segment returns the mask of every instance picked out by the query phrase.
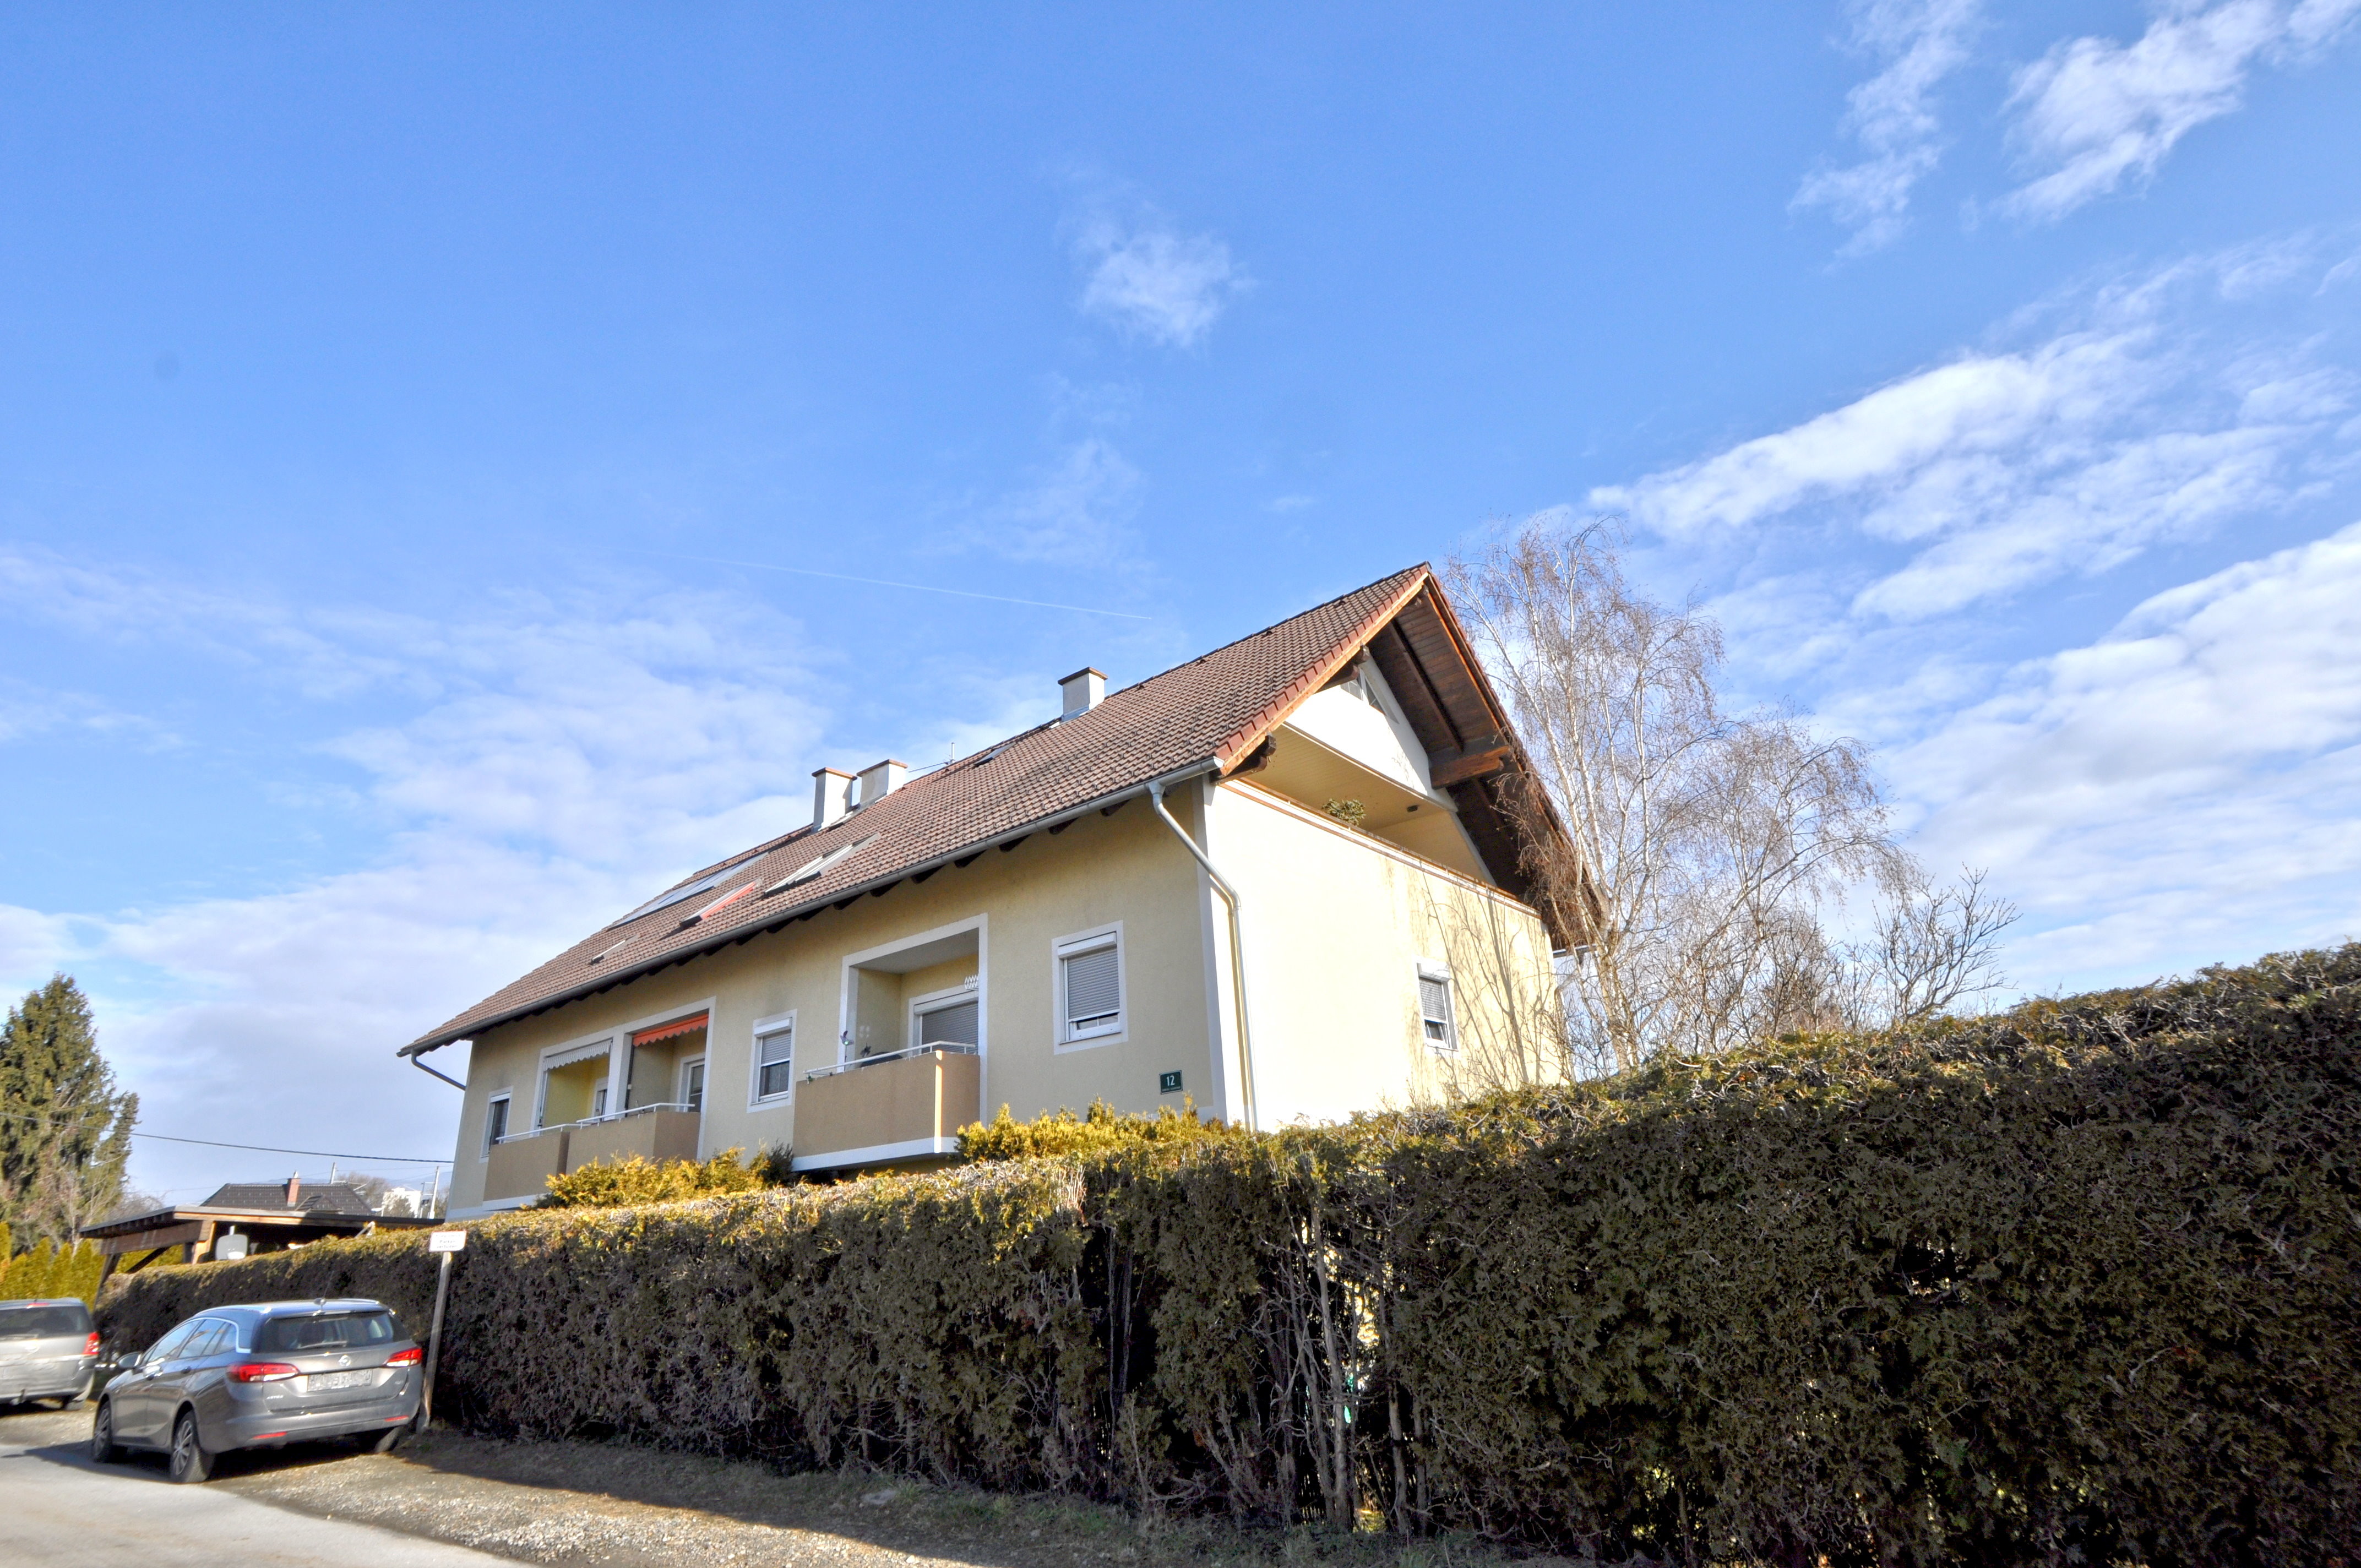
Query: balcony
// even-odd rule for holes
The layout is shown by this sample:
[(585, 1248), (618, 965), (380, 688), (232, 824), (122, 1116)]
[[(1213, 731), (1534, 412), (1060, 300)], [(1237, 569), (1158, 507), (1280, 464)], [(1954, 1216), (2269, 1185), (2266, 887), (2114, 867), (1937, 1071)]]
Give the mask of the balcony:
[(663, 1102), (503, 1138), (490, 1150), (483, 1199), (488, 1202), (541, 1194), (552, 1177), (597, 1162), (635, 1156), (653, 1162), (698, 1157), (700, 1113), (683, 1104)]
[(796, 1091), (794, 1168), (799, 1171), (885, 1164), (955, 1154), (959, 1128), (980, 1119), (980, 1058), (972, 1046), (927, 1045), (807, 1073)]

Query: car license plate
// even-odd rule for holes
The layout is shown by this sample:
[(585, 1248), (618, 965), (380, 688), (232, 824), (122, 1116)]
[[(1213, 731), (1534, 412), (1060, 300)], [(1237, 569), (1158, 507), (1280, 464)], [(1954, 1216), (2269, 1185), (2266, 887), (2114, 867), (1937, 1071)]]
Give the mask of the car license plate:
[(317, 1392), (360, 1387), (373, 1380), (373, 1374), (366, 1370), (310, 1375), (308, 1381), (308, 1392)]

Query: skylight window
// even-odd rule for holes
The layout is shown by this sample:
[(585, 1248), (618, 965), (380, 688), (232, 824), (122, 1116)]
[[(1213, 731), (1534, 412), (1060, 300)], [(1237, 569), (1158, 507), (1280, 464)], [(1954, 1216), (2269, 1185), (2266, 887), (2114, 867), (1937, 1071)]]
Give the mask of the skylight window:
[(753, 883), (748, 882), (683, 918), (681, 923), (684, 927), (697, 923), (735, 904), (755, 891)]
[(620, 927), (684, 901), (710, 889), (722, 881), (731, 868), (726, 867), (681, 886), (674, 888), (633, 910), (610, 925), (609, 929)]
[(763, 890), (765, 896), (792, 887), (817, 880), (842, 861), (875, 841), (876, 835), (871, 835), (817, 856), (783, 879)]

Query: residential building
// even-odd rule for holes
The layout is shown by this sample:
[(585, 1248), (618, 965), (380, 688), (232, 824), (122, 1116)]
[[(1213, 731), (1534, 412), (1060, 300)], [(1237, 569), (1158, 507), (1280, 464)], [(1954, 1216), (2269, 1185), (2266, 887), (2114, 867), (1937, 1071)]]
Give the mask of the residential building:
[(790, 1149), (797, 1170), (828, 1171), (937, 1162), (954, 1154), (958, 1129), (1005, 1105), (1021, 1117), (1103, 1100), (1125, 1112), (1183, 1106), (1262, 1128), (1440, 1097), (1470, 1081), (1546, 1069), (1563, 1029), (1552, 957), (1576, 937), (1533, 906), (1508, 803), (1528, 771), (1522, 750), (1431, 571), (1407, 570), (1114, 694), (1095, 669), (1065, 679), (1060, 718), (918, 776), (891, 759), (859, 773), (818, 771), (811, 822), (687, 878), (407, 1047), (412, 1058), (470, 1043), (450, 1202), (454, 1217), (526, 1203), (557, 1173), (613, 1156), (703, 1157), (723, 1147)]

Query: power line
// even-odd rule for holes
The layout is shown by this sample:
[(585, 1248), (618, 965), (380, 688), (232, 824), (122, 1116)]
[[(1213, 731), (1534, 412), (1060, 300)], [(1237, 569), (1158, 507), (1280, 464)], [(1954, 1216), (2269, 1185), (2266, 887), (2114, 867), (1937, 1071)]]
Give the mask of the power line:
[[(377, 1155), (362, 1155), (335, 1151), (323, 1151), (196, 1139), (150, 1133), (133, 1128), (130, 1136), (181, 1144), (260, 1152), (282, 1153), (340, 1159), (351, 1159), (391, 1163), (426, 1164), (438, 1167), (453, 1164), (448, 1157), (429, 1158)], [(45, 1118), (30, 1114), (0, 1113), (0, 1120), (39, 1122)]]
[(418, 1157), (357, 1154), (335, 1151), (322, 1151), (176, 1137), (134, 1130), (132, 1136), (172, 1143), (259, 1152), (282, 1153), (311, 1157), (391, 1163), (427, 1164), (439, 1167), (453, 1163), (447, 1158), (426, 1159)]

